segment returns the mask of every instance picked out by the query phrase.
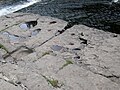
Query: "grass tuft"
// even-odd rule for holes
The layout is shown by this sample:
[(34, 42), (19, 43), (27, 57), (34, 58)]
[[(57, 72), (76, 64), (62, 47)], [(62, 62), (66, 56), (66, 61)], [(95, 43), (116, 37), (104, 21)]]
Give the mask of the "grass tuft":
[(46, 80), (50, 85), (51, 83), (51, 87), (52, 86), (55, 88), (59, 88), (63, 85), (62, 84), (60, 85), (58, 81), (59, 80), (51, 79), (47, 78), (46, 76), (42, 75)]
[(42, 57), (46, 55), (49, 55), (50, 53), (50, 51), (46, 52), (45, 51), (42, 55)]
[(66, 63), (60, 68), (58, 69), (60, 70), (69, 65), (69, 64), (73, 64), (74, 63), (70, 60), (66, 60)]
[(4, 50), (8, 53), (9, 53), (9, 52), (5, 46), (1, 44), (0, 43), (0, 48)]

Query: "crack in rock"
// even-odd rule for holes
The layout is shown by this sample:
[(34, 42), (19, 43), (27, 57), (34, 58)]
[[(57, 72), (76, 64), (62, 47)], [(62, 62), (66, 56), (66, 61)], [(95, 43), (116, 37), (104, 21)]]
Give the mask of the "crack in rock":
[(31, 53), (34, 52), (34, 49), (29, 48), (26, 46), (21, 46), (11, 52), (7, 53), (8, 54), (3, 55), (4, 60), (5, 59), (12, 55), (12, 54), (16, 52), (22, 48), (24, 48), (28, 50), (26, 51)]
[(8, 78), (3, 72), (0, 72), (0, 79), (1, 79), (15, 86), (19, 86), (24, 90), (30, 90), (26, 87), (28, 86), (26, 86), (19, 81), (15, 80), (14, 82), (14, 78), (12, 79)]
[[(85, 64), (84, 62), (80, 62), (78, 65), (78, 62), (75, 62), (76, 64), (77, 65), (84, 68), (85, 69), (93, 73), (104, 77), (107, 78), (113, 82), (120, 85), (120, 76), (119, 76), (112, 74), (109, 70), (110, 75), (106, 75), (106, 74), (95, 71), (91, 68), (88, 66), (93, 66), (90, 64)], [(103, 67), (102, 66), (102, 68), (103, 68)]]
[(119, 84), (120, 84), (120, 76), (112, 75), (114, 74), (110, 75), (106, 75), (101, 73), (94, 73), (100, 75), (111, 80), (111, 81), (116, 83)]
[(39, 45), (35, 47), (32, 47), (32, 49), (38, 47), (42, 46), (43, 45), (54, 38), (55, 37), (56, 37), (63, 33), (67, 30), (74, 26), (72, 23), (68, 23), (64, 28), (65, 29), (59, 30), (55, 33), (56, 34), (52, 36), (48, 39)]

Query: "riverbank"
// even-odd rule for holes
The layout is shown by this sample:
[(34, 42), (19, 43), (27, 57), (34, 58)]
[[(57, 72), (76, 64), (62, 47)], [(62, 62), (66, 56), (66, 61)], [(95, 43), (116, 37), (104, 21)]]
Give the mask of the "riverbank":
[(72, 26), (66, 21), (50, 17), (33, 14), (25, 13), (16, 13), (0, 17), (0, 56), (0, 90), (89, 90), (120, 90), (120, 35), (92, 28), (82, 25), (76, 25)]
[(110, 1), (108, 2), (104, 2), (102, 1), (101, 3), (96, 1), (96, 3), (89, 0), (86, 0), (89, 2), (84, 4), (84, 2), (80, 0), (75, 1), (75, 2), (72, 0), (65, 0), (67, 1), (61, 0), (54, 0), (56, 1), (49, 2), (46, 4), (37, 3), (19, 11), (17, 12), (31, 13), (38, 14), (44, 16), (50, 16), (55, 17), (60, 19), (65, 20), (69, 22), (73, 22), (73, 24), (82, 24), (91, 27), (96, 28), (102, 30), (120, 34), (120, 29), (119, 31), (120, 25), (120, 17), (119, 19), (120, 11), (120, 4), (118, 3), (111, 3)]

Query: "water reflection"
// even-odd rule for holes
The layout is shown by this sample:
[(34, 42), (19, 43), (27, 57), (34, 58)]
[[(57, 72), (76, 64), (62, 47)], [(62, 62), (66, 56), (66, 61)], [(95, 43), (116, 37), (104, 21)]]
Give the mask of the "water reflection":
[(8, 32), (3, 32), (2, 34), (6, 36), (10, 39), (11, 42), (18, 42), (20, 37), (16, 35), (13, 35)]
[(53, 51), (59, 51), (64, 47), (57, 45), (52, 45), (51, 48)]
[(22, 25), (21, 23), (19, 27), (23, 30), (31, 29), (29, 28), (31, 27), (27, 27), (29, 26), (25, 23), (22, 23)]

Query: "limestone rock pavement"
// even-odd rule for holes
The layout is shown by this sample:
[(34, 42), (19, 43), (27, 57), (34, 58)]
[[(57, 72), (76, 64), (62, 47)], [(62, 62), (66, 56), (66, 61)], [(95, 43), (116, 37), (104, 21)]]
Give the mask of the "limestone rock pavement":
[(100, 30), (94, 28), (90, 28), (83, 25), (75, 25), (71, 27), (67, 22), (62, 20), (50, 17), (26, 13), (16, 13), (0, 17), (0, 90), (120, 90), (120, 35)]

